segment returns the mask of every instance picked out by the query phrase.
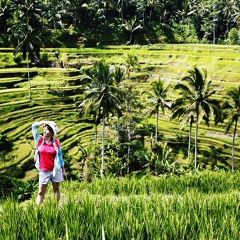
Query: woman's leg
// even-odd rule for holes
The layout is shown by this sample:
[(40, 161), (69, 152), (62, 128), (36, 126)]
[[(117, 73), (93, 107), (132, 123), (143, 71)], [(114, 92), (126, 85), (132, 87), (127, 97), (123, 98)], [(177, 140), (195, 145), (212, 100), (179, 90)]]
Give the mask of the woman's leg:
[(61, 196), (60, 187), (60, 182), (52, 182), (53, 190), (55, 195), (57, 199), (57, 202), (59, 202)]
[(40, 184), (39, 182), (39, 190), (37, 198), (37, 200), (36, 200), (38, 205), (42, 203), (44, 200), (45, 195), (47, 190), (47, 186), (49, 185), (45, 184)]

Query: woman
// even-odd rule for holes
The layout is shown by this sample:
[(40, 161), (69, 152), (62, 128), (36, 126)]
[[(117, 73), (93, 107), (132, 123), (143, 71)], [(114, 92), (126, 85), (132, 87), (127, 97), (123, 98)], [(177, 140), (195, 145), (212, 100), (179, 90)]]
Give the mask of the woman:
[[(39, 121), (41, 122), (36, 122), (32, 124), (32, 131), (34, 139), (36, 146), (36, 151), (34, 160), (36, 168), (39, 170), (39, 190), (37, 198), (37, 204), (41, 204), (44, 200), (47, 189), (48, 184), (52, 182), (53, 190), (57, 198), (57, 202), (59, 202), (61, 195), (60, 188), (60, 184), (67, 176), (62, 155), (62, 151), (59, 140), (56, 137), (58, 130), (56, 123), (52, 121)], [(43, 135), (40, 135), (39, 131), (39, 127), (43, 125), (44, 127), (45, 125)]]

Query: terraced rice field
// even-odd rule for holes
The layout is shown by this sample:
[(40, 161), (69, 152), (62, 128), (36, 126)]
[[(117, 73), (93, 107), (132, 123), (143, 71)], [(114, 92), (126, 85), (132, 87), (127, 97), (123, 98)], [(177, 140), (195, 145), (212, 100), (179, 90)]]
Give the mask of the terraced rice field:
[[(84, 90), (80, 80), (85, 70), (90, 67), (96, 62), (104, 58), (110, 63), (117, 64), (124, 64), (128, 53), (137, 55), (141, 69), (131, 73), (131, 81), (135, 82), (136, 89), (140, 91), (148, 89), (152, 81), (160, 77), (169, 84), (173, 85), (186, 75), (187, 71), (194, 66), (206, 67), (208, 71), (208, 77), (212, 80), (217, 91), (216, 98), (221, 99), (229, 88), (240, 86), (240, 76), (239, 72), (240, 66), (239, 47), (231, 46), (193, 45), (157, 45), (153, 46), (134, 46), (130, 47), (118, 46), (110, 46), (103, 49), (61, 49), (61, 54), (68, 58), (67, 67), (63, 68), (55, 67), (42, 68), (30, 67), (30, 76), (32, 88), (32, 100), (29, 99), (29, 86), (26, 67), (17, 68), (13, 65), (0, 70), (0, 132), (13, 141), (13, 151), (6, 153), (5, 162), (0, 161), (0, 171), (9, 170), (16, 167), (22, 172), (22, 178), (29, 179), (35, 178), (37, 174), (33, 165), (33, 156), (34, 148), (31, 131), (31, 125), (35, 120), (51, 119), (58, 122), (60, 129), (59, 138), (63, 147), (64, 154), (68, 160), (69, 166), (74, 166), (81, 161), (82, 149), (87, 148), (94, 140), (95, 131), (93, 122), (89, 119), (81, 118), (76, 110), (76, 101), (81, 99)], [(199, 133), (200, 149), (204, 164), (211, 166), (212, 161), (218, 162), (219, 166), (226, 166), (230, 164), (231, 157), (232, 135), (224, 133), (224, 124), (216, 127), (201, 125)], [(180, 135), (187, 138), (189, 129), (179, 130), (179, 122), (175, 121), (169, 122), (171, 111), (164, 116), (160, 118), (159, 131), (163, 133), (163, 140), (175, 144)], [(237, 139), (235, 152), (237, 165), (240, 159), (240, 153), (239, 140)], [(170, 98), (175, 99), (178, 95), (172, 91)], [(156, 119), (153, 117), (148, 120), (154, 124)], [(5, 54), (13, 55), (9, 50)], [(101, 125), (98, 130), (101, 131)]]

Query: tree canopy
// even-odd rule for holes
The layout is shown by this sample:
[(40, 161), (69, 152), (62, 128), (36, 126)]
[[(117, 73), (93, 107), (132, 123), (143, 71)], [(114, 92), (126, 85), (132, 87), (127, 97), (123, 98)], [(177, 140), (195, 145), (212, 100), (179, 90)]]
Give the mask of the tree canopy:
[[(221, 43), (232, 43), (229, 39), (229, 34), (233, 28), (238, 30), (240, 17), (239, 11), (240, 5), (240, 0), (216, 0), (212, 1), (206, 0), (173, 0), (169, 1), (161, 0), (142, 0), (136, 1), (130, 0), (88, 1), (84, 0), (62, 1), (18, 0), (13, 1), (5, 0), (0, 1), (0, 24), (5, 27), (0, 28), (1, 38), (0, 45), (13, 44), (4, 41), (5, 37), (15, 33), (16, 25), (24, 22), (34, 28), (38, 29), (43, 37), (45, 46), (57, 46), (62, 39), (76, 44), (80, 37), (84, 37), (84, 41), (86, 45), (95, 45), (98, 43), (114, 44), (123, 43), (135, 44), (165, 42), (182, 42)], [(237, 36), (237, 44), (239, 44), (239, 40)]]

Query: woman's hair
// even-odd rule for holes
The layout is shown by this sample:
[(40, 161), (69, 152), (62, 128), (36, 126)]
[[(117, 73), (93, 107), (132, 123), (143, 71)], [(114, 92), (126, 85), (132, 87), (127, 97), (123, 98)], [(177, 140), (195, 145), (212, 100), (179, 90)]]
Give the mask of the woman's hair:
[(53, 130), (50, 126), (46, 124), (47, 129), (54, 135), (54, 131)]

